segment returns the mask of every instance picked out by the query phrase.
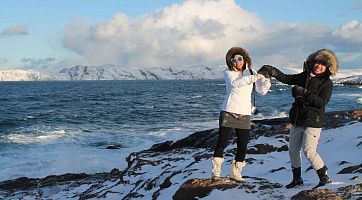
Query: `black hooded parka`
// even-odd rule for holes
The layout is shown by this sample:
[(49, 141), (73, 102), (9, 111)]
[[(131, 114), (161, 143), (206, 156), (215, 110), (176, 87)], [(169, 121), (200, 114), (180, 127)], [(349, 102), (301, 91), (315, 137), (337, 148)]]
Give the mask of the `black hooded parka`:
[[(339, 67), (337, 58), (333, 52), (327, 49), (321, 49), (309, 55), (304, 64), (304, 72), (297, 74), (287, 75), (276, 69), (275, 72), (275, 78), (284, 83), (290, 85), (296, 85), (304, 88), (305, 90), (304, 95), (295, 97), (295, 100), (289, 113), (290, 122), (294, 125), (304, 127), (322, 128), (324, 126), (325, 108), (331, 97), (333, 88), (333, 83), (329, 76), (335, 76)], [(327, 69), (323, 74), (312, 76), (311, 73), (315, 63), (321, 63), (325, 65)]]
[(308, 71), (306, 71), (299, 74), (290, 75), (286, 75), (282, 73), (278, 74), (277, 79), (283, 83), (290, 85), (296, 85), (305, 88), (306, 90), (305, 94), (301, 97), (296, 97), (291, 109), (289, 113), (290, 122), (294, 125), (302, 127), (322, 128), (324, 124), (325, 112), (325, 107), (329, 101), (331, 97), (333, 88), (333, 83), (331, 79), (325, 74), (318, 76), (312, 77)]

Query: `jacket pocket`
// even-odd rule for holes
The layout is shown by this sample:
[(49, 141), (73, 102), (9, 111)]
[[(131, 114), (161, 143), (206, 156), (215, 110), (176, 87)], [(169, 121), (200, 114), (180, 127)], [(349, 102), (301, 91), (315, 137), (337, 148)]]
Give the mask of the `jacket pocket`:
[(306, 117), (308, 121), (311, 121), (319, 123), (320, 121), (320, 119), (319, 112), (313, 109), (308, 109), (307, 114), (306, 112)]

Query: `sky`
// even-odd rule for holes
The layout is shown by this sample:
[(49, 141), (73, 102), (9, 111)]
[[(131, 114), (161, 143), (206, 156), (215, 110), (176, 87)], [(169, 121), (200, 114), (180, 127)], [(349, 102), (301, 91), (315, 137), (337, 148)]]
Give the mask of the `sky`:
[(0, 70), (19, 69), (46, 72), (59, 72), (62, 68), (80, 65), (99, 65), (112, 64), (122, 67), (134, 68), (168, 66), (216, 66), (225, 65), (225, 54), (232, 46), (239, 46), (247, 49), (252, 57), (253, 67), (259, 69), (264, 63), (279, 67), (301, 67), (307, 56), (318, 49), (327, 48), (335, 52), (339, 60), (341, 68), (362, 68), (362, 0), (302, 0), (296, 1), (274, 0), (133, 0), (0, 0)]

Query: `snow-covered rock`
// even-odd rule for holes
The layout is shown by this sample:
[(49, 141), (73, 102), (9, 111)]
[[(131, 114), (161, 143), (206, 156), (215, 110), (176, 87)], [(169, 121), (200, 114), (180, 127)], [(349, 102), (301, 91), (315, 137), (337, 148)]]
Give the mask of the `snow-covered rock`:
[[(61, 69), (59, 73), (50, 74), (31, 70), (27, 71), (23, 70), (8, 70), (0, 71), (0, 81), (21, 81), (66, 80), (76, 81), (79, 80), (188, 80), (219, 79), (223, 79), (223, 72), (227, 67), (223, 65), (217, 66), (192, 66), (186, 67), (174, 66), (158, 67), (130, 68), (113, 65), (90, 66), (78, 65), (73, 67)], [(334, 82), (341, 84), (361, 84), (362, 69), (340, 69), (336, 77), (333, 77)], [(302, 72), (300, 68), (280, 68), (281, 71), (287, 74), (293, 74)]]
[[(326, 117), (327, 122), (320, 139), (319, 150), (329, 168), (328, 172), (333, 182), (316, 190), (310, 191), (318, 182), (317, 174), (311, 168), (309, 163), (304, 159), (302, 164), (304, 185), (289, 189), (284, 187), (292, 178), (287, 148), (288, 140), (287, 118), (281, 118), (261, 120), (254, 120), (246, 161), (247, 165), (243, 171), (244, 183), (238, 183), (231, 181), (226, 178), (219, 182), (211, 180), (211, 159), (218, 135), (217, 129), (213, 129), (194, 133), (186, 138), (176, 141), (168, 141), (158, 144), (147, 150), (131, 153), (127, 158), (128, 167), (121, 171), (114, 168), (110, 173), (87, 174), (83, 173), (48, 176), (44, 178), (21, 178), (0, 182), (0, 195), (4, 200), (11, 199), (147, 199), (267, 199), (323, 199), (327, 192), (329, 197), (335, 197), (339, 199), (356, 199), (361, 196), (362, 189), (360, 181), (360, 176), (362, 163), (360, 158), (362, 142), (361, 132), (362, 126), (361, 120), (362, 110), (354, 111), (329, 112)], [(234, 157), (236, 147), (234, 134), (225, 150), (225, 161), (222, 167), (222, 177), (226, 176), (230, 172), (231, 161)], [(308, 198), (316, 195), (322, 198)]]
[(60, 72), (66, 79), (71, 80), (156, 80), (181, 79), (185, 80), (190, 79), (221, 79), (223, 75), (222, 71), (225, 70), (225, 66), (211, 67), (204, 66), (192, 67), (160, 67), (138, 68), (127, 68), (113, 65), (93, 66), (87, 66), (79, 65), (74, 67), (63, 69)]
[(57, 78), (55, 76), (45, 73), (35, 71), (15, 70), (3, 70), (5, 71), (0, 71), (0, 81), (43, 81), (56, 80)]
[(353, 75), (355, 76), (350, 76), (343, 78), (339, 78), (334, 80), (334, 83), (338, 84), (349, 85), (362, 85), (362, 75)]

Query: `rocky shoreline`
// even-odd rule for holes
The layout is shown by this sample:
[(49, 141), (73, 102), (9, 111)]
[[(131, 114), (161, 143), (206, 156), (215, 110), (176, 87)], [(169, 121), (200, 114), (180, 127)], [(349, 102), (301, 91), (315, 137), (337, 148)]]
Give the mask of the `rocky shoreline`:
[[(362, 169), (362, 163), (354, 164), (348, 161), (338, 161), (340, 167), (335, 175), (341, 176), (347, 174), (354, 184), (348, 184), (340, 187), (336, 186), (313, 190), (305, 188), (304, 190), (289, 190), (292, 194), (284, 194), (283, 184), (261, 176), (257, 176), (253, 174), (243, 176), (248, 180), (240, 184), (227, 179), (215, 180), (209, 179), (210, 174), (209, 163), (212, 156), (212, 150), (216, 144), (219, 129), (212, 129), (194, 133), (185, 138), (175, 141), (167, 141), (154, 145), (149, 149), (132, 153), (127, 158), (128, 167), (124, 170), (114, 169), (110, 172), (91, 174), (82, 173), (76, 174), (51, 175), (44, 178), (30, 178), (24, 177), (0, 182), (0, 199), (94, 199), (134, 199), (138, 198), (151, 199), (193, 199), (207, 197), (213, 190), (222, 192), (240, 190), (246, 195), (254, 195), (261, 199), (285, 199), (289, 195), (293, 199), (353, 199), (362, 198), (362, 185), (359, 180)], [(258, 157), (258, 155), (272, 157), (279, 153), (287, 154), (289, 127), (287, 118), (274, 118), (276, 119), (254, 120), (248, 150), (247, 163), (251, 166), (262, 166), (267, 165), (269, 161), (264, 157)], [(362, 110), (327, 112), (325, 129), (335, 129), (350, 124), (361, 123)], [(277, 166), (265, 169), (268, 176), (288, 171), (289, 166)], [(235, 145), (229, 145), (225, 152), (225, 160), (231, 160), (235, 152)], [(356, 148), (362, 148), (362, 136), (358, 136)], [(234, 143), (234, 135), (230, 138), (229, 143)], [(311, 171), (308, 167), (305, 172)]]

